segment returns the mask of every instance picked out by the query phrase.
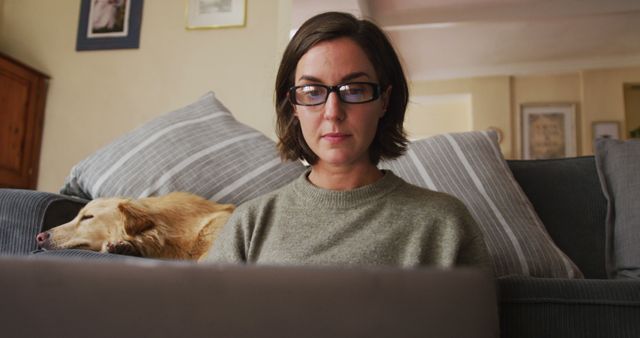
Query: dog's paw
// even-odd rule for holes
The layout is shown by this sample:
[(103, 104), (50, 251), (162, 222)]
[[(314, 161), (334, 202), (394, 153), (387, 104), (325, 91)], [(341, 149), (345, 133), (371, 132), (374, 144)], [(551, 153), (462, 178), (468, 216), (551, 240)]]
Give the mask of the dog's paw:
[(124, 255), (131, 256), (141, 256), (140, 253), (131, 243), (123, 241), (120, 241), (116, 243), (107, 243), (107, 252), (114, 254)]

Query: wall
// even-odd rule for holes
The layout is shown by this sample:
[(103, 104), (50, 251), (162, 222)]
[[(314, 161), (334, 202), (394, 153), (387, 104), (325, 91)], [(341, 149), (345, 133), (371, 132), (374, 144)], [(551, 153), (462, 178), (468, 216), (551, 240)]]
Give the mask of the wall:
[[(484, 77), (435, 81), (424, 81), (412, 83), (410, 90), (411, 96), (456, 95), (471, 95), (471, 130), (485, 130), (491, 127), (500, 129), (503, 133), (503, 140), (500, 145), (502, 150), (506, 157), (511, 157), (512, 150), (511, 139), (511, 105), (510, 78), (506, 76), (498, 76), (494, 77)], [(420, 114), (414, 105), (409, 112), (412, 114)], [(442, 133), (448, 130), (441, 130)]]
[(247, 26), (243, 28), (185, 31), (185, 1), (144, 1), (140, 49), (126, 50), (76, 52), (75, 48), (80, 0), (0, 0), (0, 50), (50, 75), (51, 79), (48, 93), (38, 190), (57, 191), (73, 165), (105, 144), (155, 116), (187, 104), (210, 90), (242, 121), (273, 137), (274, 114), (273, 103), (273, 86), (281, 51), (285, 43), (290, 24), (290, 0), (248, 0)]
[[(506, 158), (517, 158), (521, 157), (520, 113), (521, 105), (529, 103), (575, 103), (577, 108), (576, 117), (577, 155), (593, 155), (592, 142), (592, 124), (596, 121), (620, 121), (621, 130), (625, 130), (624, 83), (640, 83), (640, 67), (627, 67), (615, 69), (587, 70), (564, 74), (484, 77), (434, 81), (427, 81), (412, 83), (411, 96), (450, 95), (470, 94), (472, 103), (471, 122), (471, 130), (483, 130), (493, 127), (503, 130), (504, 138), (501, 144), (501, 148)], [(408, 109), (408, 120), (430, 123), (427, 109), (421, 109), (419, 105), (413, 104)], [(408, 126), (409, 131), (419, 128)], [(439, 132), (455, 131), (443, 129)]]
[(418, 139), (446, 132), (460, 132), (472, 130), (472, 99), (470, 94), (450, 94), (446, 95), (412, 96), (408, 105), (405, 117), (405, 126), (409, 139)]
[[(576, 119), (578, 126), (581, 120), (581, 90), (581, 81), (580, 74), (576, 73), (569, 74), (548, 75), (534, 76), (522, 76), (514, 77), (512, 86), (513, 96), (513, 138), (512, 142), (514, 151), (514, 158), (519, 157), (522, 153), (521, 137), (520, 128), (522, 122), (520, 116), (521, 108), (523, 104), (538, 103), (572, 103), (576, 104)], [(577, 130), (576, 134), (579, 140), (581, 135)], [(581, 144), (578, 140), (576, 144)]]
[[(539, 76), (522, 76), (514, 77), (513, 93), (514, 99), (513, 111), (514, 127), (514, 146), (516, 157), (520, 154), (519, 128), (520, 124), (520, 106), (525, 103), (547, 103), (568, 102), (577, 104), (576, 119), (576, 132), (578, 148), (578, 155), (593, 155), (593, 135), (592, 126), (595, 121), (620, 121), (621, 131), (625, 128), (624, 83), (640, 83), (640, 66), (614, 69), (585, 70), (577, 73)], [(623, 132), (622, 138), (626, 138)]]
[[(140, 48), (135, 50), (76, 52), (75, 47), (80, 0), (0, 0), (0, 50), (52, 76), (49, 87), (38, 189), (46, 191), (57, 191), (73, 165), (110, 141), (155, 116), (187, 104), (211, 89), (228, 106), (238, 119), (273, 137), (274, 114), (273, 105), (273, 85), (281, 52), (286, 44), (291, 23), (291, 0), (248, 0), (247, 26), (243, 28), (190, 31), (184, 29), (184, 1), (146, 1), (144, 5)], [(578, 104), (577, 129), (581, 155), (591, 154), (591, 126), (593, 121), (604, 120), (624, 121), (623, 83), (640, 83), (640, 67), (591, 71), (567, 74), (536, 76), (500, 76), (411, 83), (412, 96), (471, 96), (471, 108), (459, 130), (482, 130), (492, 127), (502, 130), (505, 135), (500, 147), (507, 158), (517, 158), (519, 154), (519, 108), (522, 103), (574, 102)], [(434, 123), (420, 118), (420, 106), (409, 105), (408, 122)], [(446, 119), (441, 125), (448, 129), (454, 129)], [(437, 132), (426, 127), (425, 133)]]
[(4, 0), (0, 0), (0, 44), (2, 39), (3, 34), (4, 22), (3, 17), (4, 19)]
[(625, 83), (636, 83), (640, 82), (640, 67), (628, 68), (586, 71), (582, 73), (583, 101), (584, 109), (583, 107), (582, 133), (583, 139), (590, 141), (582, 143), (582, 149), (584, 154), (592, 154), (591, 133), (592, 123), (595, 121), (621, 121), (621, 130), (626, 130), (625, 116), (624, 95), (623, 87)]

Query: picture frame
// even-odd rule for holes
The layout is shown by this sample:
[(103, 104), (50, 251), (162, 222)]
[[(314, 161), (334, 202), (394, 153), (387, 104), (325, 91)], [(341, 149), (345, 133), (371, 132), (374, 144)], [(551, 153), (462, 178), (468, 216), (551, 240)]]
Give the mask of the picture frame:
[(80, 12), (77, 35), (76, 51), (104, 50), (123, 49), (135, 49), (139, 48), (143, 0), (118, 0), (114, 1), (102, 0), (81, 0)]
[(577, 156), (576, 136), (576, 105), (572, 103), (559, 103), (555, 104), (525, 104), (521, 105), (521, 135), (522, 159), (544, 159), (568, 157), (573, 157)]
[(186, 7), (185, 11), (186, 21), (186, 29), (190, 30), (205, 29), (232, 28), (244, 27), (246, 24), (246, 11), (247, 5), (246, 0), (186, 0)]
[(592, 140), (594, 141), (599, 138), (620, 139), (620, 122), (616, 121), (594, 121), (592, 124), (592, 136), (593, 136)]

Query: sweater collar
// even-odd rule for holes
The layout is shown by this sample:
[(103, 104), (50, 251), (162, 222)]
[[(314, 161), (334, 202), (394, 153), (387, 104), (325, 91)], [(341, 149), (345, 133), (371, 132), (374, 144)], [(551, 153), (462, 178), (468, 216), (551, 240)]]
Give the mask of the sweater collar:
[(392, 172), (388, 170), (383, 170), (384, 175), (382, 178), (371, 184), (351, 190), (339, 191), (320, 188), (312, 184), (308, 179), (309, 171), (306, 172), (293, 182), (293, 187), (296, 194), (300, 201), (321, 207), (338, 208), (352, 208), (381, 198), (398, 187), (401, 180)]

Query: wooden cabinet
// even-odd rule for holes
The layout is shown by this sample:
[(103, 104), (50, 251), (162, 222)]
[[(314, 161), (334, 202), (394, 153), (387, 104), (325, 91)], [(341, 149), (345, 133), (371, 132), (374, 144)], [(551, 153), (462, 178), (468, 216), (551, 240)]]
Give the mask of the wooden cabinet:
[(11, 188), (36, 189), (37, 184), (47, 85), (49, 77), (42, 73), (7, 56), (0, 53), (0, 188)]

